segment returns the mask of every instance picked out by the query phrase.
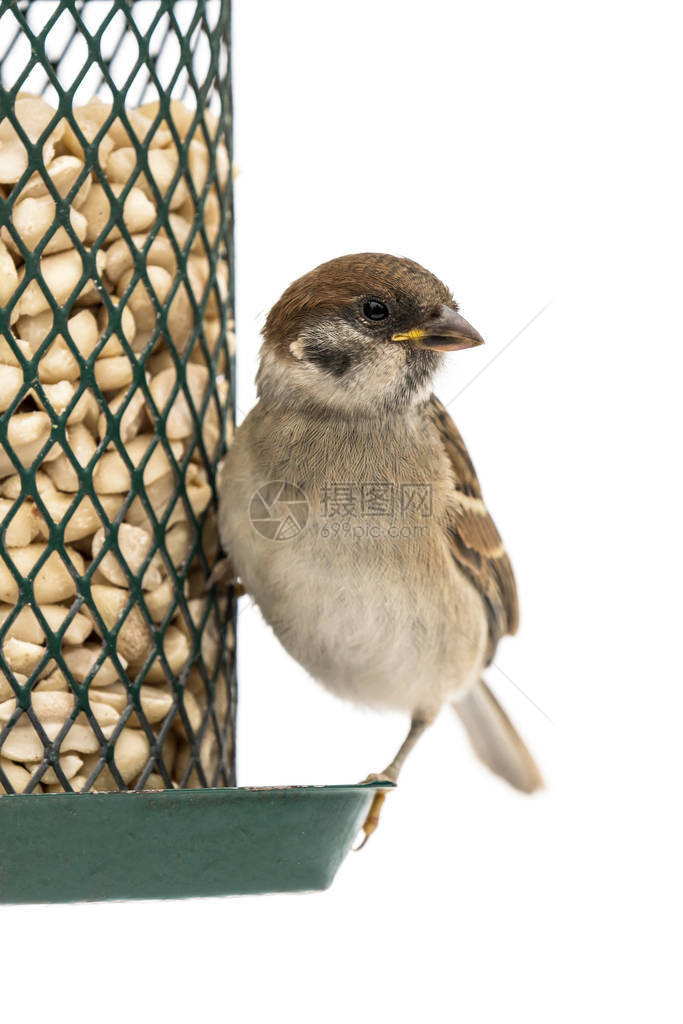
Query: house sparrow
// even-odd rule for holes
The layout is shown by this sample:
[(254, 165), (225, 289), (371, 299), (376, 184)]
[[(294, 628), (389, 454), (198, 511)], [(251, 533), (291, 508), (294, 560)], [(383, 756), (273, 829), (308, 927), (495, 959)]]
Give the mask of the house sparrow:
[[(543, 784), (532, 756), (481, 677), (503, 635), (517, 630), (517, 595), (510, 561), (482, 499), (479, 483), (462, 438), (443, 404), (431, 393), (431, 381), (446, 352), (480, 345), (484, 340), (460, 314), (450, 290), (426, 269), (408, 259), (366, 252), (327, 261), (289, 286), (266, 318), (257, 381), (259, 401), (237, 431), (219, 474), (219, 530), (232, 570), (289, 653), (321, 684), (338, 696), (366, 706), (406, 711), (412, 720), (405, 741), (384, 771), (368, 778), (396, 781), (406, 756), (446, 702), (456, 709), (478, 758), (517, 789), (529, 793)], [(383, 793), (377, 794), (364, 828), (367, 838), (377, 823)]]

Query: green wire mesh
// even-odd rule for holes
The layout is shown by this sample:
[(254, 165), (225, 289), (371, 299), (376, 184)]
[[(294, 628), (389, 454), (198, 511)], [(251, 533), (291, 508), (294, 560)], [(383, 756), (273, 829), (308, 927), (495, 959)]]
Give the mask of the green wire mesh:
[[(181, 0), (30, 0), (0, 4), (0, 148), (0, 453), (0, 793), (234, 785), (234, 596), (206, 586), (218, 551), (216, 528), (216, 470), (234, 422), (232, 192), (229, 3)], [(129, 216), (141, 193), (153, 209), (153, 221), (138, 231)], [(84, 351), (81, 325), (97, 322), (95, 343)], [(129, 547), (139, 529), (150, 544), (133, 559)], [(44, 232), (36, 210), (54, 211)], [(54, 381), (61, 365), (71, 369), (64, 382)], [(114, 246), (120, 275), (113, 282)]]

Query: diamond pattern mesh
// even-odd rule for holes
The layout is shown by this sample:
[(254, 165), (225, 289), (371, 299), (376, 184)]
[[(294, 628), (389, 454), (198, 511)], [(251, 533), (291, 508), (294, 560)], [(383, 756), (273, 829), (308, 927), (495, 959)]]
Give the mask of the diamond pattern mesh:
[(215, 473), (234, 420), (232, 314), (233, 309), (229, 2), (182, 0), (31, 0), (0, 4), (0, 648), (0, 793), (105, 790), (234, 785), (234, 598), (206, 588), (217, 551)]

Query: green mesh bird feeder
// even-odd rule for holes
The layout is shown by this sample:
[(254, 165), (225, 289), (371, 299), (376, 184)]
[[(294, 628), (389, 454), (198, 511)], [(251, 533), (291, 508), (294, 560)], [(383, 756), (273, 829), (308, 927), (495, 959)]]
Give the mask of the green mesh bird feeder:
[(0, 760), (0, 901), (32, 901), (193, 895), (321, 887), (329, 883), (366, 810), (372, 794), (360, 786), (244, 791), (235, 788), (235, 599), (208, 583), (217, 555), (216, 472), (234, 423), (232, 174), (229, 4), (223, 0), (27, 0), (0, 5)]

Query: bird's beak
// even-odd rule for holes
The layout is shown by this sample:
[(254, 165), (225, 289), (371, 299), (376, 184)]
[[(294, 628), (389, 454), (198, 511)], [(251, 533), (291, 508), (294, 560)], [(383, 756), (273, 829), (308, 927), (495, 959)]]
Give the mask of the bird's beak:
[(394, 334), (390, 340), (397, 342), (409, 342), (416, 347), (441, 351), (460, 350), (484, 344), (484, 339), (468, 321), (450, 307), (443, 305), (437, 315), (431, 317), (422, 325), (403, 333)]

